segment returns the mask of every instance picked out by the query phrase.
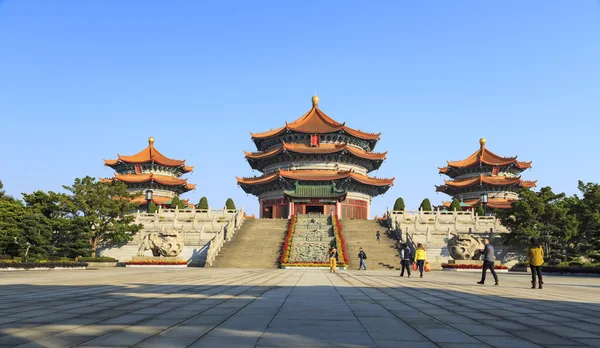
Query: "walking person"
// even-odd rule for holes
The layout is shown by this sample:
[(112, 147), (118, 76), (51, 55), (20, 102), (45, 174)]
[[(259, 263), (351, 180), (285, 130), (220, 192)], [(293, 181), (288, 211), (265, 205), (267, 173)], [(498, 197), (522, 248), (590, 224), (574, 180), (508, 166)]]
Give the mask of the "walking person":
[(530, 238), (530, 245), (528, 249), (528, 254), (529, 262), (532, 274), (532, 289), (536, 289), (536, 274), (539, 282), (539, 289), (543, 288), (542, 270), (541, 269), (544, 262), (544, 252), (542, 247), (535, 238)]
[(364, 261), (365, 260), (367, 259), (367, 256), (362, 247), (359, 250), (358, 257), (360, 261), (359, 269), (360, 271), (363, 266), (365, 271), (366, 269), (367, 271), (367, 267)]
[(402, 267), (400, 276), (403, 277), (405, 269), (406, 269), (408, 277), (409, 279), (411, 275), (412, 254), (411, 250), (407, 244), (403, 244), (403, 247), (400, 252), (401, 261)]
[(380, 243), (380, 238), (381, 236), (380, 231), (377, 231), (376, 233), (376, 237), (377, 243)]
[(488, 238), (484, 238), (483, 241), (485, 246), (482, 252), (483, 257), (483, 261), (482, 276), (481, 281), (477, 284), (484, 284), (485, 282), (487, 269), (490, 269), (490, 271), (493, 276), (495, 281), (495, 285), (499, 285), (498, 277), (495, 271), (495, 262), (494, 247), (490, 242)]
[(415, 257), (416, 262), (418, 267), (418, 269), (420, 272), (420, 278), (423, 278), (424, 266), (425, 266), (426, 258), (426, 252), (422, 244), (420, 243), (419, 243), (416, 250)]
[(330, 269), (330, 273), (335, 273), (337, 265), (337, 252), (336, 248), (332, 245), (329, 249), (328, 254), (329, 252)]

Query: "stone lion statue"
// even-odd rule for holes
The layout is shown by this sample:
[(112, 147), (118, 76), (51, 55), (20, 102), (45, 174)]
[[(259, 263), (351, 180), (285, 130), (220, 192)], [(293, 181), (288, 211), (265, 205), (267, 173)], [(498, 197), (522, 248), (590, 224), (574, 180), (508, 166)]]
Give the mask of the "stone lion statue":
[(481, 251), (484, 247), (482, 241), (477, 237), (471, 235), (463, 234), (455, 234), (448, 242), (448, 249), (451, 257), (455, 260), (479, 260), (481, 257)]
[(138, 256), (144, 256), (145, 250), (151, 250), (154, 257), (155, 256), (175, 257), (180, 254), (184, 246), (184, 241), (183, 234), (176, 231), (168, 231), (164, 232), (150, 232), (145, 234), (138, 250)]

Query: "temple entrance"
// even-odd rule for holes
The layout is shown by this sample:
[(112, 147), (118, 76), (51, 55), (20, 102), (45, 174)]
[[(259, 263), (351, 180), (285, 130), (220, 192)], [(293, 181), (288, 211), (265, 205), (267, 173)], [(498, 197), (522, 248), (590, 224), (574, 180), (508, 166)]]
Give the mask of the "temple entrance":
[(267, 207), (265, 207), (264, 210), (263, 214), (263, 218), (267, 218), (268, 219), (273, 218), (273, 207), (271, 206)]
[(307, 205), (306, 208), (306, 213), (319, 213), (324, 214), (324, 206), (322, 205)]

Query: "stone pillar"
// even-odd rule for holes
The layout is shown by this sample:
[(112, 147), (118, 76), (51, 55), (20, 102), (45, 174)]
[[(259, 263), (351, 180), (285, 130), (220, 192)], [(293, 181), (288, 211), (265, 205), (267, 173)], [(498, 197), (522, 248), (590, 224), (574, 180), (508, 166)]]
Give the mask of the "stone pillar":
[(292, 215), (294, 212), (293, 213), (294, 208), (294, 204), (291, 200), (289, 203), (288, 212), (288, 219), (290, 219)]
[(336, 201), (335, 207), (336, 215), (338, 219), (341, 219), (342, 215), (341, 203), (340, 201)]
[(370, 198), (365, 202), (367, 202), (367, 206), (366, 213), (367, 214), (366, 219), (368, 220), (370, 217), (371, 211), (370, 213), (371, 200)]
[(262, 199), (259, 199), (259, 218), (263, 218), (264, 203)]

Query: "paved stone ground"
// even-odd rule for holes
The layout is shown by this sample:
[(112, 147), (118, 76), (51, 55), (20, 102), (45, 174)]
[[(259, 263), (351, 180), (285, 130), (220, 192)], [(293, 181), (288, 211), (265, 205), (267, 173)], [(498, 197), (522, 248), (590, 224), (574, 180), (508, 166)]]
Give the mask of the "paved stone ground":
[(478, 275), (473, 273), (431, 272), (424, 278), (399, 278), (397, 272), (343, 271), (333, 274), (320, 270), (174, 269), (129, 269), (117, 268), (108, 270), (0, 272), (0, 347), (255, 347), (319, 347), (334, 346), (357, 347), (533, 347), (600, 346), (600, 278), (547, 276), (544, 290), (531, 290), (528, 275), (501, 274), (501, 286), (475, 284)]

